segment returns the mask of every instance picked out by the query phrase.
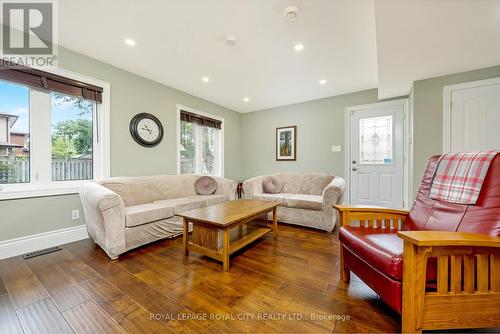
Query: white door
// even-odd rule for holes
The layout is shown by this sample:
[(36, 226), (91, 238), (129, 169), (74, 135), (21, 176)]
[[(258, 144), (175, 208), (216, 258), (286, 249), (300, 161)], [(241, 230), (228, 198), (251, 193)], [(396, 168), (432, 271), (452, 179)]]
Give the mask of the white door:
[(350, 189), (350, 204), (363, 205), (374, 205), (395, 208), (404, 208), (404, 119), (405, 103), (392, 103), (382, 102), (377, 104), (352, 108), (350, 114), (350, 167), (349, 171)]
[(500, 149), (500, 133), (499, 129), (500, 121), (500, 83), (490, 84), (470, 88), (454, 89), (450, 91), (451, 97), (451, 109), (448, 115), (448, 120), (444, 123), (449, 125), (448, 134), (449, 138), (448, 145), (445, 144), (445, 151), (457, 152), (496, 149)]

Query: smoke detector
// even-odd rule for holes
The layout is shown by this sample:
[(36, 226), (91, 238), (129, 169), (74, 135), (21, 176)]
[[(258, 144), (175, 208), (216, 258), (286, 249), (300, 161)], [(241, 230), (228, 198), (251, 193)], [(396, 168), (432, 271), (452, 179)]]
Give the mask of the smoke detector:
[(298, 13), (298, 7), (296, 6), (288, 6), (284, 11), (283, 16), (286, 20), (290, 21), (294, 21), (297, 19)]
[(226, 44), (230, 46), (234, 46), (236, 43), (236, 39), (234, 35), (230, 35), (226, 36)]

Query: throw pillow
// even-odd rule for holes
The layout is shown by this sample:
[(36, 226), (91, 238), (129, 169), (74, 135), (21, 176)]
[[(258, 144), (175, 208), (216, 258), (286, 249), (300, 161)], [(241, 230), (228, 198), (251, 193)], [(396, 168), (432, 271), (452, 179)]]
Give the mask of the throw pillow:
[(269, 176), (264, 178), (262, 182), (263, 190), (265, 193), (274, 194), (280, 193), (282, 191), (283, 185), (281, 181), (277, 178), (273, 176)]
[(216, 192), (217, 187), (217, 183), (215, 179), (209, 176), (201, 176), (196, 180), (195, 185), (195, 190), (198, 195), (210, 195)]

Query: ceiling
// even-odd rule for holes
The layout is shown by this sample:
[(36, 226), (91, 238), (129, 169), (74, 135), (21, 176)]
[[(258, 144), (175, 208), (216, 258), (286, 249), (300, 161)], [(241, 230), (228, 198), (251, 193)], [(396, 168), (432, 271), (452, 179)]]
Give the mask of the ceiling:
[[(85, 0), (59, 0), (59, 43), (65, 47), (240, 112), (248, 112), (378, 87), (380, 98), (407, 95), (413, 80), (493, 65), (500, 64), (500, 0), (237, 0)], [(297, 21), (290, 22), (283, 18), (283, 10), (290, 5), (296, 5), (299, 9)], [(225, 39), (230, 33), (236, 37), (236, 46), (228, 46)], [(136, 41), (134, 48), (124, 44), (126, 37)], [(302, 43), (305, 48), (300, 52), (293, 51), (296, 43)], [(202, 76), (210, 77), (210, 83), (201, 82)], [(324, 85), (319, 84), (319, 79), (327, 79)]]
[(500, 65), (500, 0), (376, 0), (375, 4), (377, 43), (379, 98), (407, 95), (413, 81), (497, 65)]

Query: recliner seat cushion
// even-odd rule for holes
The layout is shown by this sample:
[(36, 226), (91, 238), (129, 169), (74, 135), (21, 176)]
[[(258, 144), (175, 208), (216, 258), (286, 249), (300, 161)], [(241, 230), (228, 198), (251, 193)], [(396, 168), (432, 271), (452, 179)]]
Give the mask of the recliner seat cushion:
[(316, 195), (296, 194), (298, 195), (292, 195), (288, 197), (284, 198), (284, 206), (289, 207), (305, 209), (314, 210), (322, 210), (323, 198), (322, 196)]
[(342, 244), (343, 244), (362, 259), (386, 275), (395, 280), (402, 281), (403, 267), (403, 240), (397, 236), (395, 229), (378, 227), (362, 227), (344, 226), (340, 229), (339, 238)]
[(401, 314), (402, 282), (390, 278), (386, 275), (366, 262), (348, 248), (341, 245), (345, 262), (353, 272), (381, 297), (389, 306)]
[[(365, 227), (343, 226), (339, 232), (339, 239), (344, 246), (351, 250), (354, 254), (379, 271), (394, 280), (401, 281), (403, 274), (403, 240), (397, 236), (397, 230), (392, 228), (372, 227)], [(426, 276), (427, 286), (430, 288), (437, 278), (437, 263), (436, 258), (429, 258), (427, 265)]]
[(132, 227), (141, 225), (157, 221), (168, 218), (174, 216), (174, 208), (170, 206), (157, 203), (146, 203), (148, 204), (143, 204), (125, 207), (125, 211), (126, 215), (125, 219), (125, 223), (126, 227)]

